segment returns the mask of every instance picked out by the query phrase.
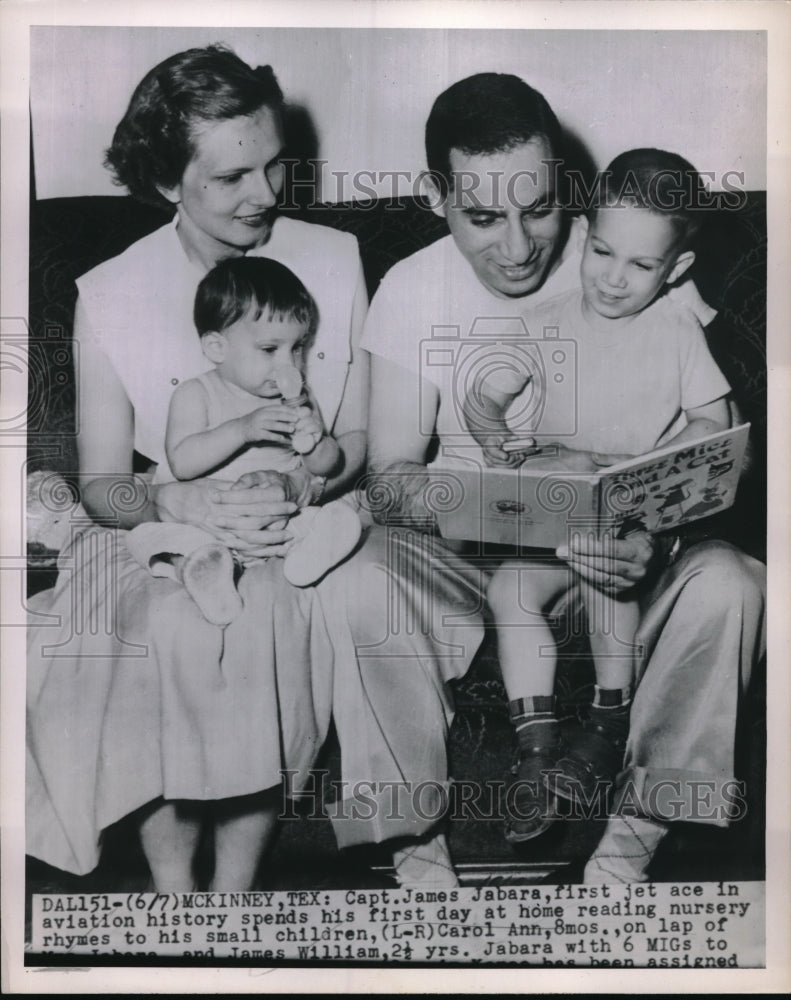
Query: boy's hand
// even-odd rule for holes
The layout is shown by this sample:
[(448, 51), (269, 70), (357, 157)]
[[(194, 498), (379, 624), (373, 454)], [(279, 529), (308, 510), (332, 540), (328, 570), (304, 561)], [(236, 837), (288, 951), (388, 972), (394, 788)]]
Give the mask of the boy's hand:
[(271, 441), (281, 444), (287, 444), (289, 436), (295, 431), (297, 412), (279, 402), (260, 407), (240, 419), (243, 437), (245, 443), (252, 443), (264, 441)]
[(321, 420), (309, 406), (302, 406), (293, 411), (296, 417), (296, 423), (291, 442), (293, 449), (299, 454), (306, 455), (313, 451), (324, 435), (324, 428)]
[(589, 473), (596, 472), (602, 467), (602, 463), (596, 461), (596, 457), (590, 452), (571, 449), (558, 442), (553, 442), (543, 445), (541, 451), (528, 459), (528, 468), (533, 469), (545, 469), (549, 471), (561, 471), (583, 473)]
[(482, 449), (485, 463), (488, 467), (515, 468), (521, 465), (525, 459), (525, 454), (521, 452), (508, 452), (504, 450), (502, 445), (513, 436), (509, 434), (496, 434), (478, 438), (478, 442)]

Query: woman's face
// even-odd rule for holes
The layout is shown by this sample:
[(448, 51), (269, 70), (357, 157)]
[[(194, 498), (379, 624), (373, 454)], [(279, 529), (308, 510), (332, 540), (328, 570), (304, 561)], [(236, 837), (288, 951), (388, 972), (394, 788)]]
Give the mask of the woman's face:
[(179, 234), (190, 258), (197, 258), (208, 267), (228, 256), (240, 254), (267, 241), (274, 219), (277, 200), (283, 184), (283, 169), (279, 159), (284, 145), (279, 115), (269, 107), (263, 107), (251, 115), (198, 125), (193, 135), (196, 148), (179, 184), (161, 193), (177, 206)]

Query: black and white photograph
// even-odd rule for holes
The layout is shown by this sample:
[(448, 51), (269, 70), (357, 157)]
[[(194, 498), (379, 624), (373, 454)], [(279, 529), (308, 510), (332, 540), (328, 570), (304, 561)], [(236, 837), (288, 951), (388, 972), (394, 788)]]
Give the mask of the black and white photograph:
[(789, 844), (787, 626), (778, 623), (788, 571), (787, 416), (788, 230), (788, 81), (774, 75), (791, 27), (786, 8), (770, 4), (458, 4), (447, 4), (269, 5), (159, 9), (122, 4), (94, 18), (74, 4), (11, 5), (4, 42), (2, 379), (4, 740), (3, 866), (5, 936), (18, 943), (15, 992), (128, 991), (206, 973), (199, 990), (295, 990), (297, 970), (330, 991), (573, 991), (575, 972), (597, 970), (585, 989), (719, 991), (789, 987), (785, 940)]

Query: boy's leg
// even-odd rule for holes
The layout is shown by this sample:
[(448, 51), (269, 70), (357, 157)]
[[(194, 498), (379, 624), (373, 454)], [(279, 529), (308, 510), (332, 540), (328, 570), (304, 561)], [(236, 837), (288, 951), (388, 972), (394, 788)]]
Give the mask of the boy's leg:
[(358, 544), (362, 530), (359, 516), (353, 506), (343, 498), (319, 507), (305, 507), (288, 522), (288, 528), (296, 539), (286, 555), (283, 568), (285, 577), (292, 585), (301, 587), (312, 585), (351, 553)]
[(521, 842), (537, 836), (546, 830), (554, 820), (554, 798), (545, 788), (547, 774), (554, 771), (559, 757), (563, 754), (554, 696), (556, 649), (554, 638), (544, 616), (544, 608), (568, 587), (569, 577), (566, 567), (509, 560), (503, 563), (493, 574), (486, 594), (497, 626), (499, 660), (509, 702), (509, 713), (516, 732), (518, 747), (518, 757), (508, 781), (506, 793), (506, 838), (511, 842)]
[(613, 690), (629, 689), (633, 687), (637, 660), (640, 654), (634, 641), (640, 618), (639, 602), (609, 595), (586, 583), (580, 581), (580, 592), (585, 608), (588, 623), (589, 639), (595, 663), (596, 684), (602, 689)]
[(634, 642), (640, 615), (638, 603), (608, 595), (581, 581), (580, 590), (588, 622), (588, 631), (595, 664), (596, 682), (594, 697), (582, 725), (582, 732), (571, 751), (559, 761), (553, 787), (555, 793), (570, 800), (581, 794), (588, 802), (601, 791), (608, 796), (616, 775), (621, 770), (628, 731), (635, 672), (635, 662), (639, 652)]

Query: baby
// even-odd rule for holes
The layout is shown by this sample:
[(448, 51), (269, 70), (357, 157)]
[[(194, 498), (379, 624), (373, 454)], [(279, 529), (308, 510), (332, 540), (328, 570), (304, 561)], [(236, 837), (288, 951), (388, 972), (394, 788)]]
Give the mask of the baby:
[[(536, 329), (554, 328), (577, 344), (577, 433), (562, 444), (536, 438), (537, 450), (520, 445), (506, 422), (507, 410), (527, 387), (532, 375), (515, 360), (481, 376), (463, 404), (466, 421), (489, 466), (517, 466), (526, 460), (541, 467), (583, 472), (666, 445), (696, 439), (729, 427), (728, 385), (708, 351), (703, 332), (694, 316), (663, 293), (694, 263), (692, 243), (697, 227), (694, 198), (703, 189), (695, 169), (678, 155), (641, 148), (618, 156), (600, 177), (595, 201), (582, 226), (581, 290), (560, 296), (535, 311)], [(611, 781), (622, 767), (636, 667), (635, 633), (640, 619), (636, 594), (618, 595), (573, 575), (565, 564), (549, 557), (545, 560), (508, 559), (493, 573), (487, 596), (496, 622), (500, 661), (519, 747), (515, 814), (507, 822), (506, 837), (514, 843), (540, 835), (553, 822), (554, 794), (569, 798), (580, 792), (590, 799), (599, 781)], [(578, 738), (571, 747), (562, 741), (553, 697), (557, 649), (545, 617), (558, 597), (576, 584), (585, 607), (596, 675), (595, 697)], [(548, 384), (541, 420), (551, 427), (553, 409), (560, 405)]]
[[(169, 410), (165, 447), (173, 478), (190, 481), (204, 476), (234, 484), (246, 473), (264, 471), (290, 474), (303, 469), (324, 479), (337, 470), (342, 458), (338, 443), (327, 433), (303, 383), (304, 357), (318, 322), (316, 304), (300, 280), (285, 266), (269, 258), (243, 257), (223, 261), (204, 277), (197, 289), (194, 316), (204, 355), (215, 369), (179, 385), (173, 393)], [(242, 606), (234, 581), (236, 567), (232, 553), (210, 533), (192, 524), (148, 523), (134, 528), (126, 541), (136, 561), (156, 574), (179, 578), (208, 621), (223, 627), (231, 622)], [(362, 531), (357, 513), (348, 502), (339, 499), (321, 507), (304, 506), (287, 524), (295, 538), (284, 559), (284, 576), (295, 586), (313, 584), (354, 549)], [(155, 482), (170, 478), (158, 468)], [(269, 527), (285, 527), (284, 521)]]

